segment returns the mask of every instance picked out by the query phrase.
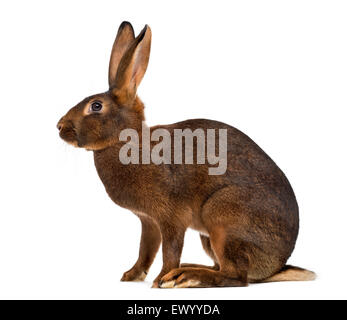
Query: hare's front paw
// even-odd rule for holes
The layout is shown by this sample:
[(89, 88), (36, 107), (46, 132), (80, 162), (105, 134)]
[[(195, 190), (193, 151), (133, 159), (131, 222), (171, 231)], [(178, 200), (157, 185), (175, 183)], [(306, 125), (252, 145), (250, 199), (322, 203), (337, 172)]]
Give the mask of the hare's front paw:
[(147, 275), (147, 272), (142, 270), (139, 270), (135, 268), (133, 268), (128, 271), (124, 273), (121, 279), (121, 281), (144, 281)]

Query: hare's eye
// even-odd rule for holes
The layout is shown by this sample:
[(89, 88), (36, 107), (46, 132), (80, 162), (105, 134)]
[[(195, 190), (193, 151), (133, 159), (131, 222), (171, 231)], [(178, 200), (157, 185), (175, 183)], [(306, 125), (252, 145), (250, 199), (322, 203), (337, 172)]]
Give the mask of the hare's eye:
[(92, 103), (91, 106), (91, 111), (96, 112), (100, 111), (102, 108), (102, 104), (99, 102), (96, 101)]

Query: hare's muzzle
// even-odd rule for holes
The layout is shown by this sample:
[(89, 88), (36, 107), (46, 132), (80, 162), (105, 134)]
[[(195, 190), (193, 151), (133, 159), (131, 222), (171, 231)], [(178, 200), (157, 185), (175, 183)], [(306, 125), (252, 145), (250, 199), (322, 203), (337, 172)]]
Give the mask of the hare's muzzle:
[(62, 119), (58, 122), (57, 127), (58, 128), (60, 137), (66, 142), (76, 146), (77, 144), (77, 137), (75, 129), (75, 127), (72, 121), (63, 119), (62, 117)]
[(63, 130), (65, 125), (66, 125), (66, 120), (65, 122), (64, 118), (65, 117), (61, 118), (57, 124), (57, 128), (59, 131), (60, 132)]

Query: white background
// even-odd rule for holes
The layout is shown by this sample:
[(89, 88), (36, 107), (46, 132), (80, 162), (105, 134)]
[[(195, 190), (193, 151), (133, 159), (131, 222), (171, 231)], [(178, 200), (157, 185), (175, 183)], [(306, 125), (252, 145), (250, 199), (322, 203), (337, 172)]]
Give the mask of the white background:
[[(190, 299), (347, 298), (346, 289), (346, 178), (347, 40), (347, 6), (345, 1), (170, 1), (2, 1), (0, 5), (1, 170), (0, 233), (0, 298), (61, 299)], [(86, 96), (107, 90), (107, 71), (110, 52), (119, 24), (124, 20), (132, 21), (137, 34), (147, 22), (153, 32), (151, 60), (139, 93), (146, 105), (146, 116), (150, 125), (170, 123), (191, 118), (207, 118), (224, 121), (242, 130), (257, 142), (275, 161), (286, 174), (296, 192), (301, 214), (301, 228), (296, 248), (288, 263), (316, 271), (319, 277), (315, 282), (261, 284), (243, 288), (150, 290), (151, 282), (161, 268), (161, 252), (157, 257), (145, 283), (120, 283), (121, 275), (136, 261), (140, 234), (140, 223), (134, 215), (110, 202), (96, 173), (91, 153), (68, 146), (59, 138), (56, 123), (65, 112)], [(211, 263), (202, 249), (197, 232), (187, 231), (182, 262)]]

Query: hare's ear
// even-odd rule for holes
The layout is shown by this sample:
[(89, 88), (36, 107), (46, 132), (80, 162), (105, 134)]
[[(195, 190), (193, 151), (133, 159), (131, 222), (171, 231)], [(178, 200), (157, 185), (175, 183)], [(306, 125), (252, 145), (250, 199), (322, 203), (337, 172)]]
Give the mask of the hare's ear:
[(151, 29), (146, 25), (139, 35), (135, 39), (121, 59), (117, 72), (113, 92), (122, 103), (126, 104), (132, 102), (136, 95), (136, 91), (146, 71), (149, 59), (151, 43)]
[(121, 60), (124, 54), (134, 40), (135, 38), (134, 31), (132, 25), (128, 22), (124, 21), (120, 26), (115, 40), (113, 46), (110, 59), (109, 68), (109, 74), (108, 76), (109, 86), (112, 87), (114, 86), (118, 67)]

